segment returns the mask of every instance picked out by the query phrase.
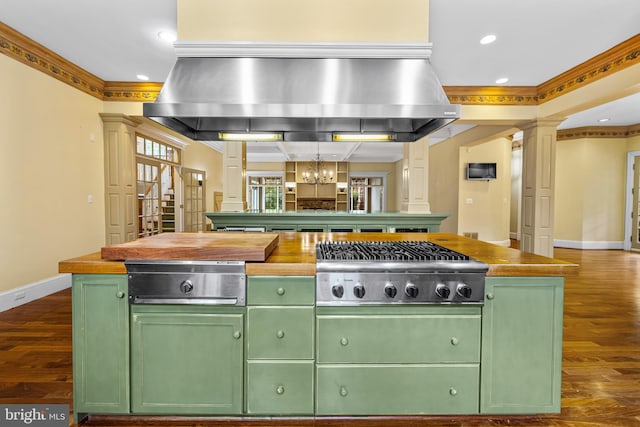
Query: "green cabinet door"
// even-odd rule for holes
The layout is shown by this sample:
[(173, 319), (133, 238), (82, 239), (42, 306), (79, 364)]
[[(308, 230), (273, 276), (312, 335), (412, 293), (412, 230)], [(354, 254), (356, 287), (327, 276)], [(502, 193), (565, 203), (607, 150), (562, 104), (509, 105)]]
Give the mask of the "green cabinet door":
[(242, 414), (243, 354), (243, 308), (230, 308), (199, 306), (158, 306), (146, 305), (131, 307), (131, 348), (132, 412), (154, 414)]
[(478, 364), (431, 364), (411, 365), (389, 364), (347, 364), (329, 365), (317, 365), (316, 414), (321, 415), (389, 415), (412, 414), (478, 414), (478, 396), (479, 368)]
[(250, 360), (247, 364), (247, 413), (251, 414), (280, 415), (296, 415), (313, 414), (314, 408), (313, 392), (314, 388), (314, 364), (312, 360), (269, 361), (259, 360)]
[(259, 306), (261, 307), (248, 307), (247, 312), (247, 358), (252, 359), (313, 359), (314, 329), (314, 307), (295, 307), (291, 306), (281, 307)]
[(73, 319), (72, 327), (73, 339), (73, 365), (74, 409), (78, 420), (88, 413), (119, 413), (124, 414), (129, 412), (129, 305), (127, 299), (127, 277), (123, 275), (85, 275), (73, 274), (72, 295)]
[(538, 278), (519, 277), (515, 278), (490, 277), (486, 279), (485, 304), (483, 311), (482, 339), (481, 412), (486, 414), (529, 413), (560, 413), (562, 340), (563, 294), (563, 279), (558, 277)]

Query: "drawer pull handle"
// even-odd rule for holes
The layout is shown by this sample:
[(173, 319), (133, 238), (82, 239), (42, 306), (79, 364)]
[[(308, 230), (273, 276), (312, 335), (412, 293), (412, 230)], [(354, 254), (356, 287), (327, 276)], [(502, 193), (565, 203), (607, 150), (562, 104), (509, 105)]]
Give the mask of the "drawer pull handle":
[(276, 334), (276, 337), (280, 339), (284, 338), (285, 334), (286, 333), (282, 330), (278, 330)]
[(344, 337), (340, 340), (340, 344), (343, 346), (347, 346), (349, 342), (349, 340), (345, 337)]
[(494, 298), (494, 294), (492, 293), (487, 293), (486, 298), (489, 300), (493, 300)]
[(456, 396), (458, 392), (457, 391), (456, 389), (452, 387), (452, 388), (449, 389), (449, 394), (452, 396)]
[(281, 296), (285, 294), (285, 289), (281, 287), (279, 288), (278, 288), (276, 292), (277, 292), (277, 294)]
[(348, 395), (348, 391), (346, 387), (345, 386), (341, 386), (339, 392), (341, 396), (346, 397)]
[(116, 297), (120, 299), (124, 298), (125, 296), (125, 292), (121, 291), (119, 291), (116, 293)]
[(284, 394), (285, 390), (284, 386), (282, 385), (278, 385), (276, 388), (276, 392), (279, 396), (280, 395)]
[(241, 337), (242, 335), (240, 331), (235, 331), (233, 334), (233, 338), (236, 339), (242, 338)]
[(459, 344), (459, 339), (455, 337), (452, 337), (450, 342), (451, 342), (452, 346), (453, 344), (454, 346)]

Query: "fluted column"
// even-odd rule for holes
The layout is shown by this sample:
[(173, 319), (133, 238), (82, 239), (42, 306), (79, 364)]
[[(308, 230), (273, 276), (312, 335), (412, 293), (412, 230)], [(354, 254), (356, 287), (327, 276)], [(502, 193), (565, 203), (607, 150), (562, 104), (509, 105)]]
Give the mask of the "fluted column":
[(556, 137), (559, 120), (537, 120), (526, 124), (523, 128), (523, 154), (522, 187), (521, 238), (521, 250), (549, 257), (553, 257), (554, 231), (554, 204)]
[(245, 174), (246, 168), (246, 142), (227, 141), (223, 143), (223, 198), (221, 206), (221, 211), (231, 212), (244, 211), (246, 208), (246, 178)]
[(431, 213), (428, 194), (428, 173), (429, 151), (429, 141), (427, 137), (412, 143), (405, 143), (403, 149), (402, 193), (401, 212), (408, 213)]

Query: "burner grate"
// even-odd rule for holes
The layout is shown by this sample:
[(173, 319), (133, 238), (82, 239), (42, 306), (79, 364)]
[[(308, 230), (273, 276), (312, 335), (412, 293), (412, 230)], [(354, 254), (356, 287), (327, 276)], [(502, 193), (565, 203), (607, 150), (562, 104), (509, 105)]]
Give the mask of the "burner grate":
[(324, 242), (316, 244), (316, 260), (331, 261), (357, 260), (368, 261), (467, 261), (472, 260), (469, 256), (462, 254), (428, 241), (402, 241), (398, 242), (378, 241), (357, 241), (353, 242)]

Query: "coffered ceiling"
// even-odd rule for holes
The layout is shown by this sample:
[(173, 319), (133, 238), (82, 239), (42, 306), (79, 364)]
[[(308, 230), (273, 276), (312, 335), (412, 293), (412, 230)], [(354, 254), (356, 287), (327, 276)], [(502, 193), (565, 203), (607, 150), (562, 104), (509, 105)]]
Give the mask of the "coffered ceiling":
[[(430, 40), (433, 44), (432, 62), (443, 86), (527, 86), (535, 87), (637, 35), (640, 28), (640, 0), (587, 1), (581, 0), (430, 0)], [(2, 22), (105, 82), (137, 82), (137, 74), (145, 74), (154, 82), (163, 82), (175, 61), (174, 47), (156, 37), (161, 30), (176, 30), (176, 0), (64, 0), (55, 2), (48, 0), (3, 0), (0, 15)], [(322, 159), (358, 161), (395, 161), (402, 157), (402, 147), (392, 143), (293, 143), (249, 143), (247, 151), (249, 161), (307, 160), (320, 153)], [(564, 129), (588, 126), (627, 126), (640, 123), (640, 75), (636, 93), (570, 116), (559, 127)], [(429, 136), (432, 144), (469, 129), (474, 124), (453, 124)], [(496, 34), (497, 40), (489, 45), (480, 45), (480, 38), (488, 34)], [(496, 85), (496, 79), (507, 76), (508, 82)], [(606, 117), (610, 121), (598, 122)]]

